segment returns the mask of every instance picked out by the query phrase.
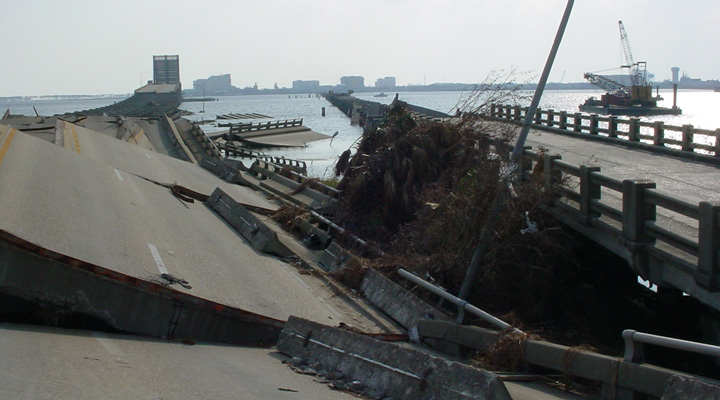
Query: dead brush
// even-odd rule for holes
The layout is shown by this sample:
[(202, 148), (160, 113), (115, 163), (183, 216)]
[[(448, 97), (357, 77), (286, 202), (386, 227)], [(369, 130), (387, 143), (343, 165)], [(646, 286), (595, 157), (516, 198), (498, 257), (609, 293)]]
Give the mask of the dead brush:
[(294, 206), (282, 205), (277, 211), (270, 215), (270, 218), (279, 223), (287, 230), (292, 232), (302, 221), (309, 219), (310, 215), (307, 210)]
[[(457, 294), (500, 181), (500, 173), (507, 165), (509, 140), (514, 131), (507, 126), (493, 123), (480, 123), (474, 114), (457, 122), (415, 122), (402, 104), (396, 104), (380, 127), (364, 135), (355, 153), (342, 163), (338, 163), (336, 172), (343, 176), (337, 188), (343, 191), (341, 222), (361, 237), (375, 243), (386, 254), (365, 264), (393, 278), (398, 268), (404, 268)], [(544, 187), (544, 171), (538, 170), (513, 187), (514, 195), (506, 202), (469, 300), (491, 313), (502, 314), (514, 311), (526, 326), (555, 319), (554, 306), (562, 296), (564, 282), (573, 276), (565, 272), (571, 267), (562, 233), (544, 211), (555, 199)], [(528, 227), (528, 219), (539, 227), (535, 233), (522, 234)]]
[(344, 268), (333, 271), (329, 273), (330, 276), (352, 290), (359, 290), (362, 284), (363, 279), (369, 267), (360, 259), (353, 257), (347, 263)]
[(487, 350), (481, 358), (481, 363), (494, 371), (513, 372), (519, 372), (524, 371), (526, 367), (525, 354), (525, 346), (528, 339), (530, 339), (530, 335), (510, 327), (500, 332), (497, 339)]

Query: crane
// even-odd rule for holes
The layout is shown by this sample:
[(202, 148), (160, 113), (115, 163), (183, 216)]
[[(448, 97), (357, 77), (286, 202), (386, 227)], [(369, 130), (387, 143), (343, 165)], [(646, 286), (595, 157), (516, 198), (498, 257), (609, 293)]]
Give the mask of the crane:
[(593, 97), (588, 98), (584, 103), (579, 106), (581, 111), (605, 114), (622, 115), (642, 115), (679, 114), (683, 111), (676, 107), (670, 108), (657, 107), (658, 101), (663, 99), (659, 95), (653, 96), (651, 84), (648, 80), (647, 63), (643, 61), (635, 61), (630, 44), (627, 32), (621, 19), (618, 23), (620, 34), (620, 39), (625, 60), (625, 65), (621, 65), (620, 68), (629, 70), (630, 83), (623, 83), (624, 79), (615, 75), (601, 75), (589, 72), (584, 74), (584, 78), (591, 83), (607, 91), (600, 99)]
[(632, 86), (646, 86), (647, 84), (646, 62), (635, 62), (632, 52), (628, 36), (624, 26), (622, 20), (618, 21), (621, 43), (627, 65), (621, 65), (621, 68), (628, 68), (630, 72), (630, 78)]

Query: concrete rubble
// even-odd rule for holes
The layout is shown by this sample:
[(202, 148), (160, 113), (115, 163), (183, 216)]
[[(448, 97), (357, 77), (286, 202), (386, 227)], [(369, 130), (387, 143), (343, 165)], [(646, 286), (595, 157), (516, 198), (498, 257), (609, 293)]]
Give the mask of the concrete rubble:
[(293, 357), (293, 365), (304, 373), (316, 373), (326, 378), (336, 387), (348, 388), (373, 398), (415, 399), (511, 399), (509, 393), (497, 376), (486, 371), (433, 356), (421, 351), (391, 343), (382, 342), (346, 330), (326, 326), (291, 316), (282, 332), (277, 347), (279, 351)]

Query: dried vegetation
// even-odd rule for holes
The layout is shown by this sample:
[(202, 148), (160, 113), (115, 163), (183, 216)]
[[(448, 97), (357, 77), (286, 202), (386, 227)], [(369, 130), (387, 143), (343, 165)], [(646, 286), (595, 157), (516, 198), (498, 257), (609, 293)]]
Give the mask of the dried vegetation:
[[(392, 276), (398, 268), (404, 268), (430, 280), (454, 293), (458, 292), (498, 185), (500, 172), (506, 167), (510, 139), (515, 132), (484, 122), (479, 116), (485, 109), (484, 102), (457, 121), (441, 123), (416, 120), (401, 102), (395, 105), (379, 128), (364, 135), (354, 154), (346, 152), (337, 163), (336, 174), (342, 177), (337, 188), (343, 191), (343, 224), (381, 248), (387, 255), (364, 263)], [(563, 270), (568, 265), (562, 234), (543, 212), (553, 198), (542, 189), (543, 173), (538, 169), (520, 185), (513, 185), (513, 194), (505, 209), (473, 291), (471, 301), (492, 312), (500, 314), (514, 313), (525, 323), (531, 325), (554, 318), (549, 314), (564, 280), (569, 276)], [(528, 233), (529, 222), (539, 226), (537, 233)]]

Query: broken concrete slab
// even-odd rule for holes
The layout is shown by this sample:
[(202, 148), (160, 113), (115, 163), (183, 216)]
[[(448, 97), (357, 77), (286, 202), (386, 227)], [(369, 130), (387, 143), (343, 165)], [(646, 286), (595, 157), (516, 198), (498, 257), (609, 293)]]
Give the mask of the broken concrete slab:
[(339, 328), (330, 327), (296, 317), (291, 316), (281, 334), (277, 347), (279, 351), (292, 357), (296, 357), (304, 363), (314, 366), (321, 375), (340, 374), (364, 386), (364, 394), (374, 398), (416, 399), (512, 399), (501, 380), (490, 372), (436, 357), (415, 349), (377, 340)]
[(692, 399), (715, 400), (720, 400), (720, 386), (709, 384), (701, 381), (680, 376), (673, 376), (669, 381), (668, 385), (660, 400), (679, 400)]
[(5, 231), (0, 230), (0, 292), (28, 301), (38, 303), (61, 314), (85, 316), (99, 320), (111, 327), (126, 332), (157, 337), (181, 338), (229, 343), (270, 345), (274, 344), (283, 325), (282, 321), (191, 295), (160, 284), (137, 278), (46, 249), (22, 239)]

